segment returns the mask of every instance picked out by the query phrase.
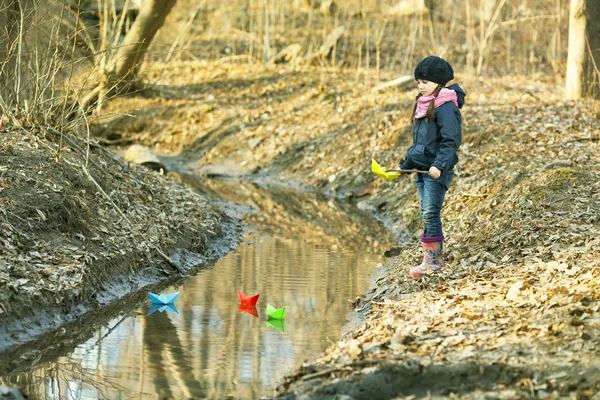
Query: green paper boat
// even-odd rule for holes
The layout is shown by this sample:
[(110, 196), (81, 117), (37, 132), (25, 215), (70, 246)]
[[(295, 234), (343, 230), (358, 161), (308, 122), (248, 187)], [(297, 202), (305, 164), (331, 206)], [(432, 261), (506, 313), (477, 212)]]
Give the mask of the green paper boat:
[(275, 328), (282, 332), (284, 332), (284, 328), (285, 322), (283, 319), (274, 319), (270, 320), (267, 320), (266, 322), (266, 326)]
[(285, 316), (285, 307), (279, 308), (281, 309), (276, 309), (272, 306), (268, 304), (267, 303), (266, 312), (267, 316), (269, 319), (282, 320)]

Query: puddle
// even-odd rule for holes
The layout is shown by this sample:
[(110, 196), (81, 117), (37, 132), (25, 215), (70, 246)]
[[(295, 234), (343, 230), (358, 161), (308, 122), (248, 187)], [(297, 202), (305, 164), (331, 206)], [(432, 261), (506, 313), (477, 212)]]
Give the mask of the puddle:
[[(51, 399), (200, 398), (225, 398), (255, 399), (274, 396), (277, 383), (304, 362), (313, 359), (339, 337), (350, 316), (350, 301), (367, 290), (374, 266), (383, 261), (381, 254), (385, 231), (352, 205), (282, 188), (265, 189), (257, 185), (238, 182), (207, 181), (191, 183), (201, 192), (238, 205), (251, 229), (240, 246), (209, 268), (201, 271), (178, 286), (168, 288), (165, 292), (181, 291), (171, 309), (150, 309), (149, 301), (142, 302), (135, 312), (117, 316), (105, 326), (92, 332), (68, 351), (35, 363), (25, 371), (0, 378), (4, 384), (21, 386), (31, 398)], [(261, 293), (256, 308), (238, 309), (237, 290), (250, 294)], [(267, 321), (266, 304), (287, 308), (283, 321)]]

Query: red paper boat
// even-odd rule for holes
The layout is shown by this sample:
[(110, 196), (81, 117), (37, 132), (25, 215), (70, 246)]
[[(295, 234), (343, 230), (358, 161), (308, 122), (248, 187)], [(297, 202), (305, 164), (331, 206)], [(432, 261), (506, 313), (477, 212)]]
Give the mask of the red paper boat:
[(256, 307), (253, 305), (240, 305), (238, 308), (237, 312), (241, 312), (249, 314), (257, 318), (258, 318), (258, 313)]
[(238, 292), (238, 295), (240, 302), (241, 305), (250, 305), (255, 306), (257, 302), (259, 295), (260, 294), (257, 294), (253, 296), (246, 296), (242, 291)]

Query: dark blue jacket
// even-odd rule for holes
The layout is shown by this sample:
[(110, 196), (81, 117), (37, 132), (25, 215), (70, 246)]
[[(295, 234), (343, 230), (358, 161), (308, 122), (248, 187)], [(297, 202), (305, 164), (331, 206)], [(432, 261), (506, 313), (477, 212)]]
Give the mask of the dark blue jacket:
[(416, 119), (413, 128), (413, 144), (408, 150), (404, 159), (400, 164), (400, 169), (411, 169), (428, 170), (432, 165), (443, 171), (451, 171), (459, 160), (456, 153), (462, 141), (461, 120), (460, 109), (464, 103), (465, 91), (457, 84), (453, 84), (447, 88), (455, 91), (457, 95), (458, 107), (452, 102), (447, 102), (434, 109), (434, 120), (430, 122), (427, 117)]

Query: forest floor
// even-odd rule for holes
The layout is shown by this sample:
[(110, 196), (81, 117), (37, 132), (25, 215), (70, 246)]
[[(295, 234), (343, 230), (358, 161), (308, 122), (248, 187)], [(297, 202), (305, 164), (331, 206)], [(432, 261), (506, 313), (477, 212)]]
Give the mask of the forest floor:
[[(406, 274), (409, 267), (419, 262), (419, 211), (412, 177), (385, 182), (370, 172), (371, 157), (388, 167), (395, 166), (412, 140), (409, 118), (415, 90), (371, 91), (378, 81), (355, 73), (311, 67), (250, 65), (233, 61), (154, 63), (145, 75), (146, 89), (137, 95), (115, 99), (104, 106), (102, 117), (91, 127), (101, 142), (124, 150), (132, 143), (150, 146), (169, 169), (212, 175), (246, 176), (313, 188), (329, 195), (343, 197), (378, 217), (393, 221), (398, 245), (389, 250), (389, 275), (379, 280), (370, 292), (355, 299), (354, 307), (364, 313), (367, 321), (346, 334), (315, 361), (305, 364), (279, 386), (282, 398), (322, 399), (459, 398), (592, 398), (599, 392), (600, 260), (599, 102), (564, 102), (554, 77), (509, 77), (485, 80), (457, 78), (467, 93), (459, 164), (443, 210), (448, 264), (441, 273), (416, 282)], [(4, 245), (0, 267), (0, 312), (16, 319), (27, 309), (85, 299), (109, 277), (141, 270), (127, 260), (157, 259), (177, 248), (188, 248), (209, 256), (217, 236), (235, 236), (221, 229), (227, 219), (194, 192), (143, 168), (125, 165), (95, 145), (86, 164), (86, 142), (74, 137), (60, 139), (49, 131), (3, 126), (0, 198), (5, 219), (0, 233)], [(166, 264), (152, 273), (163, 277), (174, 273), (177, 268)], [(90, 273), (95, 265), (102, 274)], [(381, 80), (395, 77), (387, 72)]]
[(598, 102), (569, 102), (562, 100), (561, 77), (505, 77), (501, 79), (456, 79), (467, 91), (459, 165), (443, 211), (448, 265), (442, 272), (417, 282), (408, 276), (407, 269), (419, 262), (420, 220), (413, 179), (408, 177), (386, 183), (370, 172), (371, 157), (388, 167), (396, 165), (412, 140), (408, 114), (416, 93), (397, 89), (373, 92), (374, 81), (353, 73), (291, 66), (265, 66), (218, 62), (182, 62), (148, 72), (149, 89), (138, 96), (114, 100), (106, 106), (106, 120), (95, 128), (111, 144), (141, 143), (156, 149), (164, 160), (185, 160), (180, 167), (212, 175), (248, 175), (301, 184), (356, 202), (358, 207), (394, 221), (398, 245), (389, 250), (389, 275), (379, 280), (369, 293), (354, 300), (354, 307), (366, 314), (366, 322), (346, 334), (315, 361), (304, 365), (279, 387), (282, 398), (320, 399), (461, 398), (600, 398), (600, 334), (600, 211), (599, 132), (600, 111)]

